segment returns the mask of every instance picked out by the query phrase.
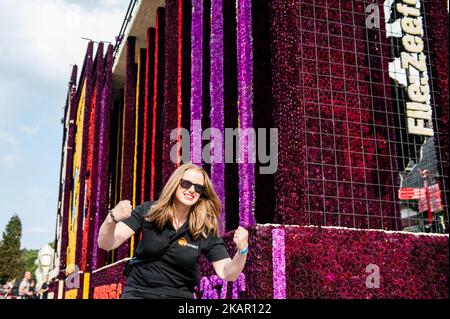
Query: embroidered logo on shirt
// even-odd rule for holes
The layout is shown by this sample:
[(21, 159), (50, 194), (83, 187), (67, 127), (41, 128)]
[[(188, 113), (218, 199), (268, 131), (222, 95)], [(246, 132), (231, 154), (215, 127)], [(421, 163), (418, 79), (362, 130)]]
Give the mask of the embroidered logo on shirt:
[(198, 246), (191, 244), (190, 245), (184, 237), (183, 237), (178, 240), (178, 245), (184, 247), (189, 247), (195, 249), (199, 250), (198, 249)]

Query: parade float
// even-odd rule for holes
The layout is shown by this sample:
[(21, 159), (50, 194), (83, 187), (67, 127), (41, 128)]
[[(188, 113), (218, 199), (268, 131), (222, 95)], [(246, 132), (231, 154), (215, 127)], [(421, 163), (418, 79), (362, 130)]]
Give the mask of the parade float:
[[(201, 279), (195, 293), (197, 299), (240, 298), (309, 298), (448, 298), (448, 29), (448, 9), (445, 1), (391, 0), (374, 0), (369, 7), (365, 1), (241, 0), (132, 0), (124, 24), (115, 45), (89, 42), (82, 68), (73, 67), (66, 101), (54, 264), (57, 275), (52, 284), (53, 297), (58, 299), (119, 298), (126, 282), (122, 274), (124, 262), (133, 255), (140, 238), (138, 233), (115, 251), (107, 252), (97, 247), (98, 231), (110, 208), (126, 198), (134, 207), (145, 201), (157, 199), (162, 187), (179, 162), (188, 161), (201, 165), (207, 170), (222, 202), (221, 231), (230, 252), (234, 250), (232, 240), (233, 230), (242, 225), (250, 231), (250, 249), (246, 265), (238, 281), (226, 282), (217, 277), (205, 258), (201, 258)], [(252, 131), (266, 143), (256, 145), (267, 153), (276, 146), (276, 171), (264, 174), (271, 164), (259, 156), (253, 161), (246, 139), (235, 152), (243, 155), (244, 161), (227, 161), (224, 142), (201, 139), (206, 128), (213, 128), (225, 136), (226, 127)], [(214, 161), (203, 161), (202, 151), (213, 143)], [(171, 137), (173, 129), (189, 131), (187, 150), (179, 134)], [(176, 147), (178, 163), (171, 160), (170, 151)]]

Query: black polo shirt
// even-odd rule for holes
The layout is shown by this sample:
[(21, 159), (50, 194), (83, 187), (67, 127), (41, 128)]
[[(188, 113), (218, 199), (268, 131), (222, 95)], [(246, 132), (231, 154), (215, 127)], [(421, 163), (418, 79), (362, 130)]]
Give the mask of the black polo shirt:
[[(217, 236), (210, 236), (206, 239), (201, 236), (195, 241), (190, 233), (187, 220), (177, 232), (171, 223), (168, 223), (161, 232), (151, 223), (144, 219), (153, 202), (145, 202), (133, 210), (131, 216), (123, 221), (127, 225), (137, 234), (142, 230), (142, 238), (135, 251), (135, 257), (141, 260), (156, 259), (150, 262), (139, 264), (134, 266), (128, 277), (127, 286), (144, 290), (149, 289), (154, 292), (176, 297), (193, 298), (194, 287), (199, 283), (199, 270), (198, 257), (203, 253), (211, 263), (230, 257), (222, 239)], [(169, 243), (172, 239), (173, 244), (169, 247)]]

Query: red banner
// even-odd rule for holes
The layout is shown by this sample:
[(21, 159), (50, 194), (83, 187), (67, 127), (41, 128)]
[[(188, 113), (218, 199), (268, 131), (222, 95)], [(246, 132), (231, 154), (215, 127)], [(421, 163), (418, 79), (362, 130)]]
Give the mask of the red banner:
[(426, 186), (422, 188), (401, 188), (398, 195), (400, 200), (414, 199), (418, 199), (419, 205), (419, 212), (428, 211), (428, 218), (431, 225), (432, 221), (432, 212), (442, 209), (441, 193), (440, 191), (439, 182), (431, 186)]
[(437, 184), (427, 187), (422, 189), (421, 194), (419, 198), (419, 212), (430, 210), (432, 211), (436, 211), (442, 209), (441, 193), (440, 190), (438, 182)]

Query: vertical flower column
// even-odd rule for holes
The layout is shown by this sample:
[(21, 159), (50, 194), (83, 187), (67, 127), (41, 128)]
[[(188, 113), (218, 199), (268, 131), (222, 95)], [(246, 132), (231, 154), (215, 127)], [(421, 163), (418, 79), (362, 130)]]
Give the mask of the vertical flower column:
[(87, 211), (84, 222), (83, 227), (80, 269), (85, 272), (91, 272), (92, 251), (92, 247), (91, 243), (95, 240), (93, 236), (95, 234), (93, 230), (95, 222), (95, 215), (97, 212), (97, 207), (95, 206), (95, 202), (97, 190), (98, 162), (98, 142), (100, 123), (99, 111), (101, 100), (101, 93), (103, 86), (103, 73), (104, 65), (103, 60), (104, 44), (100, 42), (97, 49), (97, 54), (95, 63), (96, 67), (95, 76), (94, 90), (91, 101), (91, 109), (89, 130), (88, 149), (87, 166), (89, 170), (89, 177), (87, 181), (85, 208)]
[(85, 99), (83, 119), (83, 129), (81, 139), (80, 157), (79, 182), (77, 213), (76, 246), (75, 247), (75, 264), (79, 266), (81, 263), (81, 254), (83, 235), (83, 222), (87, 213), (86, 204), (87, 196), (86, 198), (87, 180), (87, 170), (89, 142), (89, 130), (91, 110), (92, 109), (91, 105), (93, 92), (94, 73), (95, 73), (93, 61), (93, 48), (92, 50), (91, 57), (88, 61), (88, 65), (86, 71), (85, 94)]
[(86, 114), (89, 110), (89, 106), (92, 70), (93, 43), (89, 42), (82, 73), (79, 90), (77, 94), (77, 105), (75, 119), (74, 152), (72, 164), (72, 178), (71, 182), (73, 183), (69, 208), (68, 233), (68, 240), (66, 256), (66, 265), (65, 270), (67, 275), (73, 272), (76, 261), (76, 248), (81, 242), (81, 227), (79, 227), (83, 216), (84, 206), (84, 166), (83, 147), (87, 129), (84, 127), (88, 124), (85, 122), (89, 119)]
[(191, 139), (190, 148), (191, 162), (201, 166), (202, 163), (201, 157), (202, 134), (202, 128), (201, 124), (202, 118), (202, 104), (203, 94), (202, 90), (203, 58), (203, 0), (192, 0), (192, 6), (191, 49), (192, 50), (191, 57), (192, 61), (191, 76), (192, 81), (191, 90)]
[[(123, 123), (122, 159), (121, 178), (120, 200), (132, 200), (133, 182), (133, 167), (134, 153), (135, 131), (135, 112), (136, 90), (136, 79), (135, 64), (134, 60), (135, 56), (135, 45), (136, 39), (133, 37), (129, 37), (127, 41), (126, 69), (125, 92), (125, 105)], [(118, 248), (117, 260), (120, 260), (129, 256), (129, 240)]]
[[(202, 41), (203, 45), (202, 60), (202, 120), (201, 124), (202, 130), (204, 130), (211, 127), (210, 119), (211, 105), (210, 87), (211, 69), (210, 43), (211, 33), (211, 0), (203, 0), (203, 14)], [(205, 171), (210, 175), (210, 163), (202, 158), (202, 165)], [(201, 140), (202, 150), (202, 156), (203, 154), (203, 150), (208, 148), (210, 141), (206, 140)]]
[[(141, 189), (142, 163), (140, 159), (142, 158), (142, 139), (144, 123), (143, 122), (144, 112), (143, 114), (144, 107), (145, 87), (144, 89), (145, 81), (146, 49), (139, 49), (138, 56), (136, 78), (137, 76), (136, 85), (135, 128), (135, 130), (133, 160), (133, 174), (132, 197), (131, 202), (133, 207), (135, 207), (141, 203)], [(130, 238), (130, 256), (133, 257), (136, 244), (139, 239), (137, 233)]]
[(91, 217), (91, 199), (93, 182), (92, 177), (93, 173), (93, 160), (94, 154), (93, 150), (95, 144), (94, 139), (96, 108), (96, 101), (97, 91), (94, 83), (94, 88), (91, 101), (89, 105), (90, 110), (89, 125), (86, 129), (88, 132), (87, 148), (86, 173), (85, 189), (84, 214), (82, 221), (80, 224), (81, 228), (81, 246), (77, 248), (77, 260), (80, 260), (77, 264), (80, 268), (81, 271), (86, 272), (87, 247), (88, 243), (89, 231), (90, 226), (89, 221)]
[(134, 159), (133, 160), (134, 164), (133, 177), (133, 190), (132, 203), (133, 207), (141, 203), (141, 191), (142, 169), (142, 164), (141, 160), (142, 156), (144, 119), (144, 112), (145, 106), (144, 102), (145, 94), (145, 85), (146, 63), (146, 49), (140, 49), (138, 53), (137, 70), (136, 93), (135, 125)]
[(155, 51), (154, 84), (153, 98), (152, 117), (152, 142), (150, 180), (150, 200), (155, 200), (162, 187), (162, 133), (162, 116), (165, 98), (164, 99), (165, 75), (165, 8), (158, 8), (157, 12), (155, 30)]
[(307, 223), (307, 217), (305, 211), (305, 202), (306, 196), (304, 196), (306, 186), (305, 167), (305, 115), (303, 109), (303, 103), (300, 98), (301, 94), (301, 82), (300, 77), (301, 55), (299, 43), (300, 32), (298, 23), (300, 16), (298, 0), (272, 0), (270, 6), (271, 39), (272, 55), (271, 59), (272, 67), (272, 85), (274, 112), (274, 122), (279, 132), (279, 140), (278, 171), (275, 177), (276, 205), (275, 210), (276, 223), (293, 224), (300, 224)]
[[(181, 82), (179, 87), (181, 94), (181, 117), (179, 120), (180, 128), (179, 132), (181, 135), (181, 129), (189, 130), (191, 127), (191, 104), (192, 82), (192, 31), (191, 33), (192, 25), (192, 15), (193, 13), (192, 0), (182, 0), (182, 23), (181, 28), (182, 49), (179, 58), (183, 68), (179, 70), (181, 75)], [(189, 147), (191, 137), (186, 135), (186, 140), (182, 140), (182, 136), (180, 136), (178, 141), (180, 144), (181, 150), (179, 159), (182, 163), (191, 162), (191, 158), (190, 145)]]
[(146, 54), (145, 77), (145, 91), (143, 121), (143, 141), (142, 164), (141, 187), (141, 201), (148, 201), (150, 198), (150, 176), (151, 162), (150, 164), (152, 145), (152, 140), (151, 136), (152, 128), (152, 114), (151, 109), (154, 93), (153, 86), (154, 88), (155, 58), (155, 29), (150, 27), (147, 31), (147, 47)]
[(183, 34), (183, 0), (178, 0), (177, 9), (178, 18), (177, 33), (177, 97), (177, 115), (176, 120), (177, 136), (176, 145), (177, 153), (175, 167), (179, 167), (181, 160), (181, 139), (182, 115), (182, 110), (183, 98), (182, 91), (183, 71), (184, 67), (183, 62), (183, 51), (184, 47)]
[(252, 105), (253, 101), (252, 92), (252, 50), (251, 11), (251, 1), (245, 0), (237, 0), (237, 45), (238, 67), (238, 97), (239, 125), (241, 132), (239, 139), (239, 179), (240, 201), (239, 210), (240, 224), (245, 227), (248, 227), (255, 224), (253, 208), (254, 204), (254, 162), (252, 158), (255, 150), (254, 145), (249, 149), (249, 144), (253, 144), (247, 142), (251, 135), (246, 136), (246, 132), (253, 127), (252, 123), (253, 119)]
[(98, 149), (97, 166), (99, 170), (97, 177), (97, 189), (95, 201), (96, 214), (95, 215), (95, 225), (93, 230), (94, 236), (92, 252), (92, 271), (104, 265), (106, 257), (106, 252), (98, 249), (97, 241), (99, 229), (101, 224), (106, 217), (108, 206), (108, 194), (109, 188), (108, 181), (110, 138), (110, 118), (112, 98), (112, 76), (113, 54), (113, 46), (110, 44), (107, 49), (105, 67), (105, 74), (99, 112), (99, 126)]
[(68, 241), (68, 227), (70, 203), (72, 167), (73, 167), (73, 154), (75, 139), (75, 120), (77, 108), (76, 97), (76, 84), (78, 67), (75, 64), (72, 69), (66, 109), (66, 127), (67, 133), (64, 148), (64, 156), (61, 170), (61, 174), (66, 174), (61, 178), (64, 178), (62, 188), (60, 188), (60, 199), (61, 199), (59, 216), (58, 220), (60, 224), (58, 225), (56, 237), (57, 240), (55, 249), (57, 252), (57, 257), (60, 260), (56, 260), (59, 266), (58, 280), (64, 279), (62, 270), (66, 268), (66, 252)]
[(181, 16), (180, 11), (182, 8), (180, 4), (180, 0), (167, 0), (166, 6), (165, 53), (166, 64), (165, 65), (165, 96), (163, 114), (163, 137), (162, 160), (162, 185), (165, 185), (171, 175), (178, 165), (171, 159), (171, 152), (173, 147), (178, 148), (177, 141), (171, 140), (170, 135), (173, 129), (178, 128), (181, 111), (181, 94), (180, 90), (181, 82), (181, 72), (180, 57), (181, 45), (180, 36)]
[[(211, 128), (221, 133), (222, 137), (224, 136), (224, 82), (223, 61), (224, 57), (223, 40), (223, 0), (212, 0), (211, 5), (211, 37), (210, 42), (211, 70), (210, 85), (211, 107), (210, 117), (211, 119)], [(212, 147), (211, 180), (222, 204), (222, 210), (220, 218), (220, 230), (223, 234), (225, 230), (225, 203), (224, 172), (225, 168), (224, 153), (225, 147), (223, 139), (214, 141), (212, 136), (211, 143)], [(219, 146), (219, 150), (214, 148)]]
[(162, 165), (162, 186), (166, 183), (176, 166), (172, 161), (170, 157), (170, 153), (174, 144), (170, 137), (171, 131), (177, 127), (178, 105), (179, 107), (178, 94), (178, 78), (179, 74), (178, 70), (179, 30), (179, 10), (178, 0), (167, 0), (165, 10), (166, 10), (165, 43), (165, 77), (163, 118), (163, 126)]

